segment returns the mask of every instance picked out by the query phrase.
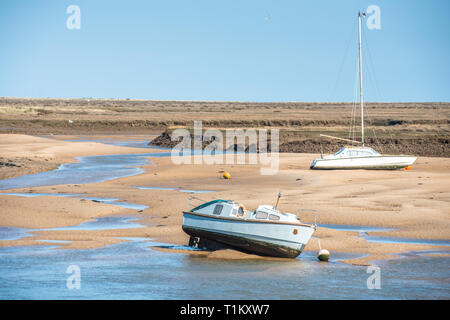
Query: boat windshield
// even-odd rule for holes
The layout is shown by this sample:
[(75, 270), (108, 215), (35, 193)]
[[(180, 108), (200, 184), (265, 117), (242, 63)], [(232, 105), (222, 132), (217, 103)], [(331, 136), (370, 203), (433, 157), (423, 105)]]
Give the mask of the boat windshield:
[(337, 156), (343, 154), (346, 148), (344, 147), (341, 148), (341, 149), (334, 154), (334, 156)]

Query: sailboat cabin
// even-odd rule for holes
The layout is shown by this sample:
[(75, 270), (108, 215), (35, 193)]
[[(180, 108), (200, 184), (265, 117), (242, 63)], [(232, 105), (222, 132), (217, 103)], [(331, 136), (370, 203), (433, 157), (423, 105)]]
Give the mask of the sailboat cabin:
[(344, 146), (346, 147), (342, 147), (339, 151), (334, 154), (330, 156), (328, 156), (328, 158), (343, 158), (364, 157), (377, 156), (381, 156), (378, 152), (371, 148), (365, 147), (358, 147)]

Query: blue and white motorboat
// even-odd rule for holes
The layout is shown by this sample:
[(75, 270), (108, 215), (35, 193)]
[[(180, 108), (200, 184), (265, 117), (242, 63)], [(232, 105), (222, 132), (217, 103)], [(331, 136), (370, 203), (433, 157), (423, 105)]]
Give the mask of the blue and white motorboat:
[(190, 237), (189, 245), (194, 246), (202, 241), (207, 241), (220, 244), (246, 252), (268, 256), (294, 258), (300, 254), (310, 239), (317, 225), (301, 223), (297, 216), (291, 213), (284, 213), (276, 210), (281, 193), (279, 195), (276, 206), (261, 205), (254, 211), (246, 210), (244, 206), (231, 200), (218, 199), (204, 203), (188, 211), (183, 211), (183, 219), (182, 228)]

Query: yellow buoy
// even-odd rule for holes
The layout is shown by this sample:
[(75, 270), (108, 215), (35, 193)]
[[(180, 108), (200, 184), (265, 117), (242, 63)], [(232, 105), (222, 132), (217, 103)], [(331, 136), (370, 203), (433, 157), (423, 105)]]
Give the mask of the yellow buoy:
[(328, 261), (330, 257), (330, 255), (329, 251), (325, 249), (321, 249), (318, 254), (318, 259), (321, 261)]
[(223, 178), (226, 179), (230, 179), (231, 177), (230, 173), (226, 172), (223, 174)]

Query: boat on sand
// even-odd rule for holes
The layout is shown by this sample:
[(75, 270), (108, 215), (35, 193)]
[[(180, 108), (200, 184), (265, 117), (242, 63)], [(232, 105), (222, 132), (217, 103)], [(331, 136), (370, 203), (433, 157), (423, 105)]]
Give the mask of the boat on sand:
[(403, 155), (382, 155), (373, 149), (368, 147), (356, 146), (345, 146), (333, 155), (323, 156), (321, 158), (313, 160), (310, 167), (312, 169), (398, 169), (407, 167), (413, 164), (417, 158), (413, 156)]
[(279, 194), (276, 206), (266, 205), (259, 205), (257, 209), (253, 211), (246, 210), (243, 205), (233, 201), (220, 199), (206, 202), (188, 211), (183, 212), (182, 230), (190, 236), (189, 245), (207, 249), (213, 246), (217, 249), (222, 247), (229, 247), (246, 252), (267, 256), (293, 258), (299, 255), (310, 239), (316, 228), (315, 225), (302, 223), (295, 214), (280, 212), (277, 207), (281, 194)]
[(417, 157), (405, 155), (383, 155), (371, 148), (365, 146), (364, 131), (364, 104), (363, 100), (362, 63), (361, 30), (361, 18), (366, 16), (364, 13), (358, 12), (358, 30), (359, 64), (360, 99), (361, 121), (361, 141), (358, 141), (330, 136), (321, 134), (320, 136), (349, 142), (353, 145), (343, 147), (334, 154), (326, 156), (321, 155), (321, 157), (312, 161), (309, 169), (397, 169), (409, 167), (416, 161)]

